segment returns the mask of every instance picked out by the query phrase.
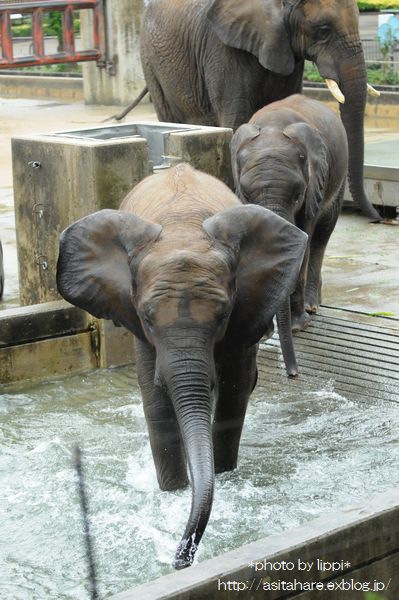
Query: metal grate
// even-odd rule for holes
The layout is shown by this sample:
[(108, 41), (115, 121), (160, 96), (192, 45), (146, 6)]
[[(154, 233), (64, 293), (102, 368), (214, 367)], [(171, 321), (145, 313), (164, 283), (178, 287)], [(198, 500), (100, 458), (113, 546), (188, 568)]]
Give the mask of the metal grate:
[(294, 340), (300, 374), (297, 379), (287, 379), (278, 337), (275, 333), (270, 340), (261, 343), (258, 359), (259, 381), (263, 387), (294, 394), (317, 390), (329, 386), (331, 390), (348, 398), (361, 397), (367, 400), (383, 400), (399, 403), (399, 321), (386, 319), (387, 326), (375, 325), (377, 319), (356, 313), (323, 308), (320, 314), (316, 315), (307, 329), (295, 335)]

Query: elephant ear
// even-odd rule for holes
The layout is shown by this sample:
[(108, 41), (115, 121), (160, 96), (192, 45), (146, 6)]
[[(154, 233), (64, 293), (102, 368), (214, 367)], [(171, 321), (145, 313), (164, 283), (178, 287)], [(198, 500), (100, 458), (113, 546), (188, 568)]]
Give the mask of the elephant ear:
[(228, 246), (237, 256), (236, 287), (236, 301), (230, 318), (227, 335), (244, 342), (247, 346), (255, 344), (269, 328), (271, 320), (287, 298), (295, 289), (307, 242), (307, 235), (295, 226), (267, 209), (256, 205), (247, 205), (227, 209), (206, 220), (203, 225), (206, 232), (214, 239)]
[(263, 67), (273, 72), (286, 76), (293, 72), (295, 65), (295, 59), (284, 20), (284, 10), (281, 0), (220, 0), (213, 0), (207, 16), (216, 34), (226, 45), (246, 51), (256, 56)]
[(112, 319), (115, 323), (123, 325), (141, 339), (145, 339), (140, 322), (133, 304), (132, 291), (133, 283), (130, 262), (153, 241), (159, 236), (162, 229), (160, 225), (148, 222), (135, 215), (115, 210), (105, 209), (92, 214), (75, 222), (61, 233), (57, 273), (57, 284), (59, 292), (69, 302), (87, 311), (98, 318)]
[(250, 123), (248, 123), (240, 126), (234, 134), (231, 141), (231, 160), (235, 191), (238, 196), (244, 201), (246, 201), (242, 193), (240, 185), (240, 179), (239, 160), (238, 156), (241, 149), (259, 136), (261, 131), (259, 127)]
[(310, 126), (306, 123), (295, 123), (284, 129), (283, 134), (295, 143), (302, 145), (304, 149), (304, 155), (307, 156), (307, 171), (308, 185), (306, 193), (305, 205), (306, 217), (311, 219), (317, 214), (320, 204), (324, 197), (326, 181), (328, 173), (327, 148), (318, 130)]

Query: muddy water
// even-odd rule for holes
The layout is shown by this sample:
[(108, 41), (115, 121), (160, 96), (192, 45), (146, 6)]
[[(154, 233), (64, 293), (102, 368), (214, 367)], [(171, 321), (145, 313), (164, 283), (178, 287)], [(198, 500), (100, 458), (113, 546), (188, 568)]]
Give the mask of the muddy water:
[[(88, 599), (87, 574), (74, 472), (71, 467), (71, 447), (77, 442), (83, 447), (101, 596), (104, 597), (171, 571), (170, 562), (185, 525), (190, 505), (190, 490), (164, 494), (158, 490), (135, 374), (131, 368), (122, 368), (40, 385), (29, 389), (3, 391), (0, 402), (0, 598), (20, 600)], [(299, 399), (288, 395), (254, 396), (250, 405), (241, 447), (239, 467), (235, 472), (217, 477), (214, 508), (197, 558), (201, 561), (258, 538), (293, 527), (335, 507), (354, 503), (362, 497), (394, 487), (399, 483), (397, 431), (399, 423), (398, 404), (353, 402), (338, 395), (330, 384)]]

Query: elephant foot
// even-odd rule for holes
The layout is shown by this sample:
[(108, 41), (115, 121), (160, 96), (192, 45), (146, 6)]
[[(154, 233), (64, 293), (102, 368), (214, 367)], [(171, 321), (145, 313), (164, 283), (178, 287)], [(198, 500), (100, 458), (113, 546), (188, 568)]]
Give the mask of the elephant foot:
[(306, 289), (305, 298), (305, 311), (310, 314), (314, 314), (317, 313), (321, 303), (321, 285), (316, 286), (310, 286)]
[(215, 463), (215, 474), (220, 474), (225, 472), (229, 472), (235, 470), (237, 467), (237, 463), (233, 464), (226, 465), (216, 465)]
[(160, 480), (158, 477), (158, 483), (161, 491), (167, 491), (169, 492), (174, 491), (188, 487), (189, 482), (186, 476), (185, 478), (175, 479), (177, 478), (169, 479), (164, 479)]
[(319, 308), (319, 304), (317, 303), (306, 303), (305, 307), (305, 311), (309, 314), (315, 314), (317, 313)]
[(304, 330), (309, 325), (311, 321), (311, 316), (305, 311), (299, 315), (291, 315), (291, 319), (292, 331), (294, 332), (298, 332)]

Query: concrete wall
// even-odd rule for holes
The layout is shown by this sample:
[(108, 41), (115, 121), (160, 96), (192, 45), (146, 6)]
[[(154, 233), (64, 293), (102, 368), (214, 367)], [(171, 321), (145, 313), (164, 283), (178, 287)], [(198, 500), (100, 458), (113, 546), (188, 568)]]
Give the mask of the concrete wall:
[(299, 600), (343, 600), (365, 600), (365, 590), (381, 593), (381, 599), (395, 600), (399, 599), (399, 490), (393, 490), (314, 520), (300, 527), (264, 538), (212, 559), (111, 597), (110, 600), (213, 600), (240, 598), (251, 599), (281, 600), (295, 597)]
[(86, 372), (98, 367), (120, 366), (134, 362), (134, 351), (133, 336), (126, 329), (114, 326), (112, 322), (95, 319), (87, 313), (62, 300), (42, 304), (0, 311), (0, 384), (42, 381), (56, 377)]
[(0, 97), (13, 98), (52, 99), (58, 101), (76, 101), (83, 100), (84, 96), (83, 91), (83, 82), (82, 78), (72, 77), (57, 77), (41, 76), (19, 75), (2, 73), (0, 76)]
[[(375, 118), (382, 119), (397, 119), (399, 116), (399, 94), (395, 91), (382, 91), (380, 97), (376, 97), (368, 95), (367, 103), (365, 109), (365, 114), (366, 118), (371, 119)], [(314, 99), (321, 101), (329, 106), (333, 110), (339, 113), (339, 105), (333, 98), (327, 87), (309, 87), (303, 87), (303, 94)]]
[[(105, 4), (106, 52), (106, 68), (99, 68), (93, 63), (83, 63), (84, 87), (84, 95), (87, 103), (98, 104), (127, 104), (146, 86), (142, 71), (139, 48), (139, 36), (141, 25), (141, 20), (144, 9), (144, 0), (108, 0)], [(82, 33), (84, 43), (90, 46), (90, 42), (87, 38), (92, 30), (91, 22), (92, 16), (91, 11), (81, 11)]]

